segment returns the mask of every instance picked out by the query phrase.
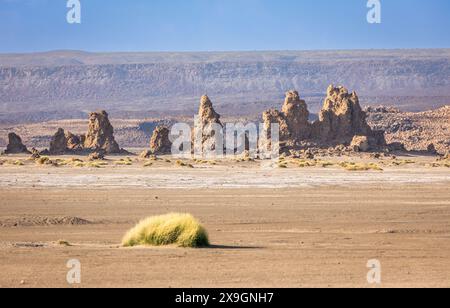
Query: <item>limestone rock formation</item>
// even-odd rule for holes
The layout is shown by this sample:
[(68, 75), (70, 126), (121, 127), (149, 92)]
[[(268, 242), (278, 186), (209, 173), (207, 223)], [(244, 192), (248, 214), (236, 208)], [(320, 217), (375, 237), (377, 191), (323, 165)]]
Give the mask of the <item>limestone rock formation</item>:
[(311, 147), (311, 143), (320, 148), (331, 147), (339, 145), (350, 146), (358, 151), (368, 151), (370, 147), (376, 148), (385, 146), (384, 131), (373, 131), (366, 122), (366, 114), (362, 109), (359, 103), (359, 98), (355, 92), (351, 93), (344, 87), (334, 87), (332, 84), (328, 89), (324, 105), (319, 115), (319, 119), (313, 123), (309, 123), (309, 113), (305, 101), (301, 100), (297, 91), (290, 91), (286, 93), (286, 98), (281, 112), (277, 110), (271, 110), (267, 111), (263, 114), (264, 130), (260, 140), (260, 145), (266, 146), (268, 144), (267, 139), (271, 137), (269, 133), (272, 123), (278, 123), (280, 126), (280, 148), (284, 145), (286, 149), (305, 148)]
[(114, 138), (114, 130), (108, 118), (108, 115), (106, 111), (101, 111), (97, 112), (92, 112), (89, 117), (89, 124), (88, 131), (85, 137), (84, 148), (94, 151), (103, 150), (108, 154), (120, 153), (120, 149), (117, 143)]
[(284, 104), (282, 108), (282, 112), (285, 118), (290, 132), (291, 138), (296, 140), (300, 140), (309, 139), (311, 132), (311, 125), (309, 122), (309, 112), (305, 101), (300, 99), (299, 94), (296, 90), (287, 92)]
[(154, 130), (150, 143), (150, 150), (155, 154), (170, 154), (172, 149), (172, 144), (170, 140), (170, 129), (165, 126), (159, 126)]
[[(207, 95), (203, 95), (201, 99), (200, 104), (197, 123), (195, 123), (195, 128), (194, 139), (198, 133), (201, 138), (202, 152), (205, 151), (216, 150), (216, 133), (222, 133), (223, 126), (220, 120), (220, 115), (214, 110), (213, 105), (210, 99)], [(220, 131), (217, 132), (215, 128), (219, 128), (220, 126)], [(195, 146), (198, 145), (194, 143)]]
[(322, 109), (319, 114), (318, 134), (320, 139), (327, 142), (334, 142), (343, 144), (350, 143), (354, 135), (365, 136), (370, 136), (372, 132), (366, 121), (366, 115), (363, 111), (359, 103), (359, 99), (356, 92), (350, 93), (345, 87), (335, 87), (331, 84), (327, 90), (327, 96)]
[(67, 150), (67, 141), (65, 131), (61, 128), (58, 129), (58, 130), (52, 138), (50, 144), (50, 148), (49, 150), (52, 155), (57, 155), (64, 154)]
[(279, 135), (280, 147), (284, 147), (286, 142), (290, 141), (291, 134), (287, 121), (283, 113), (275, 109), (271, 109), (265, 112), (264, 112), (262, 117), (264, 125), (262, 133), (260, 131), (260, 137), (258, 142), (259, 150), (265, 152), (272, 151), (272, 134), (273, 124), (277, 124), (279, 127)]
[(18, 154), (25, 153), (30, 154), (30, 152), (28, 151), (26, 146), (22, 143), (22, 139), (17, 134), (13, 133), (9, 133), (8, 135), (8, 139), (9, 141), (6, 150), (3, 152), (6, 154)]
[(271, 134), (272, 124), (278, 124), (280, 129), (279, 132), (280, 147), (282, 151), (287, 148), (292, 147), (303, 140), (310, 138), (311, 134), (311, 124), (309, 121), (309, 112), (305, 101), (301, 100), (298, 92), (293, 90), (286, 93), (285, 100), (281, 111), (274, 109), (269, 110), (263, 113), (264, 130), (261, 135), (259, 143), (259, 147), (269, 151), (271, 147)]

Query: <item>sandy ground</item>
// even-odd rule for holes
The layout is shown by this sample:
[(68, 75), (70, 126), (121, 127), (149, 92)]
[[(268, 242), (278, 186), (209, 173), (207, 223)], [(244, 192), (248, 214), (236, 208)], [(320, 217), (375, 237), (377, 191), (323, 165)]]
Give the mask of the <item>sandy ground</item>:
[[(386, 167), (384, 171), (350, 172), (335, 168), (321, 168), (264, 170), (248, 163), (188, 169), (159, 165), (147, 169), (137, 166), (112, 167), (104, 169), (0, 166), (0, 287), (68, 287), (66, 262), (70, 259), (79, 259), (82, 266), (82, 287), (374, 287), (367, 283), (367, 260), (378, 259), (382, 266), (382, 287), (450, 287), (450, 174), (448, 168), (428, 168), (424, 165), (393, 167)], [(147, 216), (174, 211), (191, 213), (200, 219), (208, 229), (213, 246), (207, 249), (155, 248), (120, 248), (120, 241), (125, 232), (139, 220)], [(92, 223), (70, 225), (62, 217), (79, 217)], [(58, 240), (67, 240), (73, 246), (65, 247), (57, 244)]]

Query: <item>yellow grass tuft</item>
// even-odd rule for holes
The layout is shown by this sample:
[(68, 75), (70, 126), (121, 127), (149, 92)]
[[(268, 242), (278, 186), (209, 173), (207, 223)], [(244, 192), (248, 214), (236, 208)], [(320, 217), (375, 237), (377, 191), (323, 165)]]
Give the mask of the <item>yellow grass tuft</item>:
[(120, 159), (120, 160), (115, 162), (116, 165), (121, 166), (131, 166), (132, 164), (132, 163), (131, 159), (127, 159), (129, 158), (125, 159)]
[(193, 248), (209, 246), (208, 234), (202, 225), (190, 214), (183, 214), (174, 213), (165, 215), (150, 217), (141, 221), (132, 229), (127, 232), (122, 241), (122, 245), (125, 247), (130, 247), (144, 245), (154, 246), (175, 245), (182, 247), (189, 247)]
[(72, 164), (75, 168), (76, 167), (80, 168), (85, 167), (85, 163), (83, 162), (76, 162)]
[(334, 164), (334, 163), (326, 161), (317, 161), (316, 164), (317, 165), (323, 168), (330, 167), (328, 166), (333, 166)]
[[(100, 161), (95, 161), (93, 162), (89, 162), (87, 165), (88, 167), (93, 168), (101, 168), (106, 165), (104, 164), (106, 163), (98, 162)], [(106, 164), (107, 166), (107, 163)]]

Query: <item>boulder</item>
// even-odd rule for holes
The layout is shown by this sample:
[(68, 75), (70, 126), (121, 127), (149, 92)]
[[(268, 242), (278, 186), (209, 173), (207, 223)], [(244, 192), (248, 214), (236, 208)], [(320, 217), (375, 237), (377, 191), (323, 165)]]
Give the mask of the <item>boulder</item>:
[(350, 147), (353, 151), (358, 152), (365, 152), (369, 151), (370, 148), (369, 139), (367, 136), (354, 136), (350, 145)]
[(427, 152), (430, 154), (434, 155), (438, 154), (438, 150), (437, 152), (436, 148), (434, 144), (429, 144), (427, 147)]
[(97, 151), (92, 153), (88, 156), (88, 160), (91, 161), (101, 160), (105, 160), (105, 154), (106, 154), (104, 150), (99, 150)]
[(397, 142), (393, 142), (395, 143), (391, 143), (388, 145), (388, 149), (391, 151), (396, 151), (405, 152), (406, 150), (406, 149), (403, 143)]

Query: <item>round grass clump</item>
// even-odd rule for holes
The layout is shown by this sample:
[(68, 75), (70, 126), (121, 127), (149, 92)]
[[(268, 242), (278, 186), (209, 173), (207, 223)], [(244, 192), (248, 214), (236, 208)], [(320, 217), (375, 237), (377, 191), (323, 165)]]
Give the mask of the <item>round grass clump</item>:
[(155, 246), (176, 245), (180, 247), (193, 248), (204, 247), (209, 246), (209, 242), (208, 235), (204, 227), (190, 214), (183, 214), (174, 213), (160, 216), (150, 217), (139, 222), (134, 228), (127, 232), (122, 241), (122, 245), (125, 247), (130, 247), (144, 245)]

